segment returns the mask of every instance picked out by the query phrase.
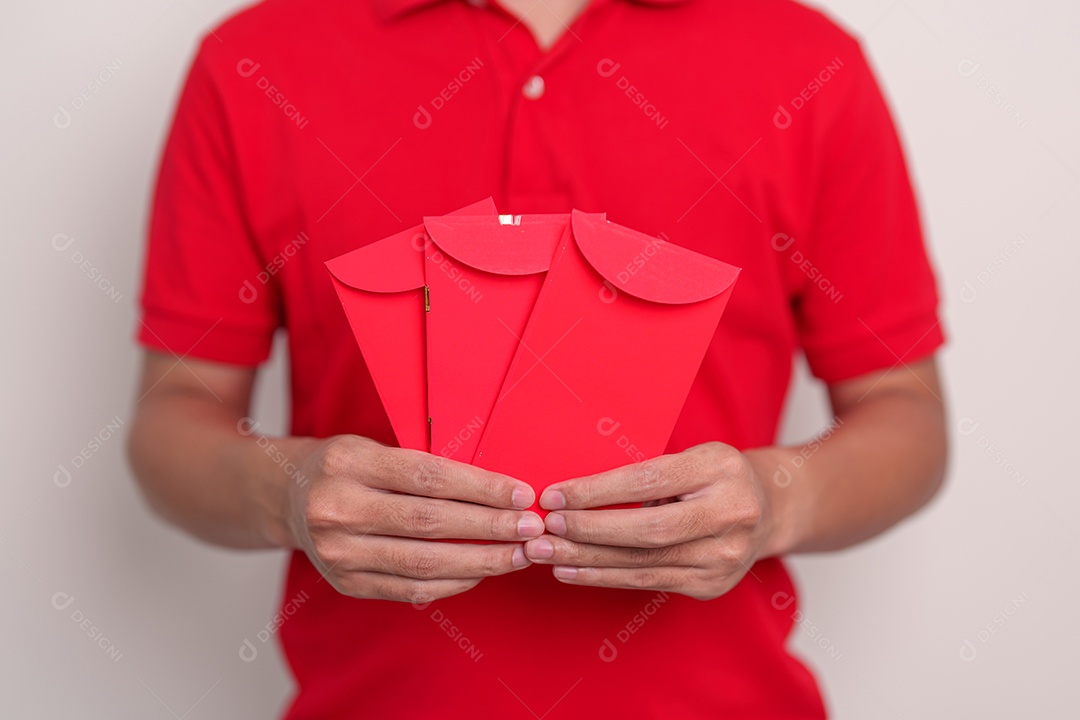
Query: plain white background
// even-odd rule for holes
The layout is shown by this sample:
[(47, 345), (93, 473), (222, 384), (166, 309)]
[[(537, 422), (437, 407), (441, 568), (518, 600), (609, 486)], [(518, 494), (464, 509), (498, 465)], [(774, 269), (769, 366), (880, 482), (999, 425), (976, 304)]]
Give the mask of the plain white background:
[[(917, 182), (951, 342), (943, 357), (954, 447), (949, 484), (931, 507), (885, 536), (853, 551), (792, 561), (803, 590), (803, 618), (792, 639), (798, 651), (815, 667), (836, 718), (1076, 718), (1080, 591), (1080, 487), (1076, 472), (1078, 381), (1077, 273), (1080, 263), (1075, 221), (1080, 204), (1080, 53), (1080, 5), (1069, 1), (828, 0), (822, 7), (863, 39), (896, 113)], [(278, 604), (282, 553), (232, 553), (203, 546), (156, 521), (142, 504), (123, 461), (123, 439), (133, 407), (137, 354), (131, 340), (148, 197), (166, 124), (196, 39), (239, 4), (232, 0), (108, 0), (93, 2), (6, 2), (1, 12), (0, 210), (4, 235), (0, 311), (3, 323), (0, 527), (0, 717), (269, 718), (291, 692), (287, 670), (271, 645), (257, 639)], [(784, 425), (785, 440), (805, 440), (828, 420), (822, 391), (801, 369)], [(256, 415), (270, 428), (283, 428), (284, 375), (279, 351), (260, 385)], [(260, 650), (251, 663), (238, 656), (245, 638)]]

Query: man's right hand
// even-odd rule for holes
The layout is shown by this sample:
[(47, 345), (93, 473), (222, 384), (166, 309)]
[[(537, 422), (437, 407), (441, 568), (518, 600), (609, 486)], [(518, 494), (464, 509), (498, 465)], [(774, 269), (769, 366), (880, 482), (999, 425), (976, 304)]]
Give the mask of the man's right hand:
[[(534, 490), (522, 481), (424, 452), (388, 447), (359, 436), (343, 435), (321, 441), (300, 468), (300, 481), (290, 485), (288, 523), (294, 546), (302, 549), (331, 585), (341, 593), (355, 597), (423, 603), (464, 592), (476, 586), (485, 577), (504, 574), (529, 566), (522, 543), (544, 533), (544, 523), (536, 513), (524, 510), (534, 504)], [(484, 540), (491, 544), (437, 542), (438, 539)]]

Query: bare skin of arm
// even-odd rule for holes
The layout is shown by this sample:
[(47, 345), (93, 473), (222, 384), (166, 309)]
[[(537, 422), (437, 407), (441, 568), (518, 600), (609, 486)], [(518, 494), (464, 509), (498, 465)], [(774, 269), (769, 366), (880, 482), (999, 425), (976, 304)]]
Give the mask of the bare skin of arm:
[[(551, 565), (557, 578), (569, 583), (672, 591), (707, 600), (732, 588), (758, 559), (785, 553), (832, 550), (850, 546), (884, 531), (925, 504), (941, 485), (947, 453), (944, 413), (934, 360), (841, 382), (829, 389), (838, 427), (829, 437), (806, 446), (761, 448), (742, 452), (716, 441), (609, 472), (554, 484), (541, 496), (541, 505), (551, 511), (545, 523), (528, 510), (534, 491), (517, 480), (416, 451), (389, 448), (361, 437), (259, 439), (246, 424), (255, 370), (192, 360), (179, 364), (164, 355), (146, 353), (140, 402), (129, 440), (131, 462), (146, 497), (162, 516), (206, 542), (241, 548), (282, 547), (302, 549), (338, 591), (354, 596), (422, 602), (466, 591), (488, 576), (512, 572), (532, 562)], [(494, 541), (488, 545), (431, 543), (431, 538), (470, 538)], [(588, 509), (635, 500), (649, 506), (630, 510)]]
[[(664, 590), (709, 600), (730, 590), (758, 559), (782, 554), (842, 549), (877, 535), (925, 505), (941, 486), (947, 458), (945, 417), (936, 363), (932, 360), (860, 377), (829, 387), (837, 427), (828, 437), (800, 447), (768, 447), (741, 452), (720, 442), (705, 443), (685, 451), (592, 476), (565, 481), (545, 489), (539, 505), (553, 511), (546, 518), (547, 534), (526, 543), (526, 555), (535, 563), (551, 565), (556, 578), (572, 584)], [(630, 502), (647, 503), (640, 509), (596, 510), (592, 508)]]
[[(350, 596), (424, 602), (469, 590), (487, 576), (507, 573), (528, 566), (521, 544), (544, 531), (539, 515), (523, 510), (532, 504), (535, 492), (524, 482), (421, 452), (384, 446), (369, 439), (349, 435), (330, 438), (259, 438), (247, 420), (256, 370), (191, 359), (178, 363), (167, 355), (145, 353), (140, 397), (127, 446), (131, 465), (148, 502), (161, 516), (193, 535), (214, 544), (239, 548), (301, 548), (335, 588)], [(492, 544), (451, 544), (431, 541), (436, 538), (488, 539)]]

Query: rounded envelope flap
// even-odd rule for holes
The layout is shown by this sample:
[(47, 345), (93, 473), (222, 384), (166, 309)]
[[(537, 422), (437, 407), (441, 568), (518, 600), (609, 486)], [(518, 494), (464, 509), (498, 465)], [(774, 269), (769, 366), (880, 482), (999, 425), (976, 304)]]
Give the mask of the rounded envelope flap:
[(573, 235), (578, 247), (591, 266), (615, 288), (641, 299), (664, 304), (682, 304), (698, 302), (717, 296), (732, 286), (740, 272), (739, 268), (707, 256), (590, 215), (574, 211), (572, 218)]
[(343, 284), (364, 291), (385, 293), (402, 292), (424, 287), (425, 281), (423, 249), (429, 241), (422, 227), (418, 226), (388, 237), (327, 261), (326, 266), (330, 273)]
[(425, 227), (436, 247), (451, 258), (478, 270), (503, 275), (528, 275), (547, 271), (557, 247), (569, 228), (570, 214), (534, 215), (494, 217), (471, 216), (467, 217), (442, 216), (424, 218)]

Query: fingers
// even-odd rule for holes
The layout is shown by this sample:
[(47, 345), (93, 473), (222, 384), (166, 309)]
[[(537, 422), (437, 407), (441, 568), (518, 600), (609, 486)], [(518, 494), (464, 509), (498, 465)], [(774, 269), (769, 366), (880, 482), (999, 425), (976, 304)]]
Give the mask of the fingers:
[(536, 513), (499, 509), (455, 501), (388, 493), (374, 493), (359, 511), (356, 520), (356, 527), (363, 527), (366, 534), (421, 538), (469, 539), (511, 542), (538, 537), (544, 531), (544, 523)]
[(535, 502), (535, 492), (528, 484), (510, 477), (424, 452), (385, 447), (374, 453), (369, 462), (367, 481), (370, 486), (418, 496), (465, 501), (497, 508), (514, 509), (526, 509)]
[(661, 566), (694, 567), (700, 563), (708, 551), (708, 543), (715, 541), (711, 538), (703, 539), (672, 546), (652, 548), (616, 547), (578, 543), (550, 535), (546, 535), (524, 543), (524, 553), (529, 561), (547, 565), (586, 567), (640, 568)]
[(579, 568), (558, 566), (553, 569), (553, 575), (559, 580), (568, 584), (599, 587), (680, 592), (687, 594), (683, 588), (694, 583), (688, 581), (689, 577), (700, 572), (694, 568), (670, 567), (646, 568)]
[(707, 505), (693, 500), (643, 508), (600, 510), (567, 510), (550, 513), (545, 520), (548, 533), (580, 543), (639, 548), (658, 548), (675, 545), (706, 537), (712, 537), (713, 533), (704, 515)]
[(451, 544), (410, 539), (379, 536), (356, 537), (347, 552), (334, 566), (334, 570), (342, 573), (357, 572), (375, 572), (421, 580), (448, 579), (475, 579), (506, 574), (526, 567), (530, 564), (521, 544)]
[(540, 507), (550, 510), (595, 508), (611, 505), (635, 502), (658, 501), (696, 491), (708, 483), (707, 474), (698, 465), (698, 458), (692, 454), (681, 453), (674, 455), (668, 455), (601, 473), (556, 483), (545, 489), (540, 498)]
[(463, 579), (443, 579), (421, 580), (374, 572), (355, 572), (341, 576), (332, 581), (333, 587), (343, 594), (358, 598), (379, 599), (412, 603), (419, 606), (436, 600), (466, 592), (479, 584), (481, 578)]
[(643, 590), (651, 590), (676, 593), (700, 600), (709, 600), (719, 597), (733, 588), (743, 576), (743, 571), (734, 571), (719, 573), (702, 568), (670, 567), (640, 568), (579, 568), (564, 566), (553, 567), (553, 577), (567, 584), (598, 587)]

